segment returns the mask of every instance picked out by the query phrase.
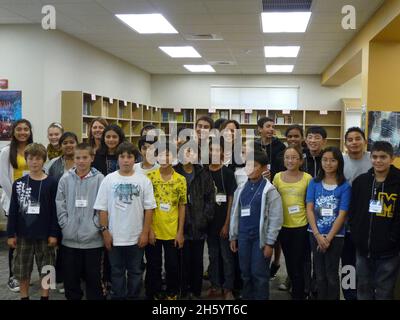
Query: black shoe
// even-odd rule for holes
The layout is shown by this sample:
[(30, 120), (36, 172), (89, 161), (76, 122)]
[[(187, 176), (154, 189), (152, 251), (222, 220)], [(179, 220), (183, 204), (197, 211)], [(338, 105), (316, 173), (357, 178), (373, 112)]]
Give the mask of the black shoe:
[(280, 267), (280, 265), (275, 265), (275, 263), (271, 263), (270, 270), (270, 278), (274, 278), (276, 275)]

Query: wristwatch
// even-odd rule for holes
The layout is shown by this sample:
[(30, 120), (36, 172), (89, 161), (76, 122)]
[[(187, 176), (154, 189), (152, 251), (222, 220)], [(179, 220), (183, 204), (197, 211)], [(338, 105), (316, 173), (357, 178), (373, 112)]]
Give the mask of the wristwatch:
[(101, 234), (102, 233), (107, 230), (109, 230), (108, 226), (101, 226), (100, 229)]

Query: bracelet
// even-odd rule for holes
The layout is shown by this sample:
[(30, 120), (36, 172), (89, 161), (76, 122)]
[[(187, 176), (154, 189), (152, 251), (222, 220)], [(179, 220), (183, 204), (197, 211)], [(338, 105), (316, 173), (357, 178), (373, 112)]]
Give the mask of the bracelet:
[(100, 229), (101, 234), (102, 233), (107, 230), (109, 230), (108, 226), (101, 226)]

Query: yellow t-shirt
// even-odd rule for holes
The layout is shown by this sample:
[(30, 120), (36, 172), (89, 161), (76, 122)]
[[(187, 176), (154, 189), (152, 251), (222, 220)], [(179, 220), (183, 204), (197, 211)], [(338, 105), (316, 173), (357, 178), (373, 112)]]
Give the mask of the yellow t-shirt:
[(273, 182), (274, 185), (277, 189), (281, 196), (282, 200), (283, 210), (284, 214), (284, 218), (283, 227), (289, 228), (293, 228), (302, 227), (308, 224), (307, 220), (305, 200), (307, 191), (308, 184), (312, 180), (312, 176), (304, 172), (303, 176), (301, 180), (295, 183), (288, 183), (283, 181), (281, 177), (281, 171), (275, 175)]
[(28, 170), (28, 169), (25, 158), (22, 156), (18, 154), (17, 155), (17, 163), (18, 167), (16, 170), (14, 167), (13, 172), (13, 177), (14, 181), (15, 181), (20, 178), (29, 171)]
[(155, 200), (156, 198), (157, 207), (153, 216), (152, 228), (153, 228), (156, 238), (160, 240), (175, 240), (178, 229), (178, 205), (187, 203), (187, 192), (186, 181), (184, 177), (174, 171), (170, 181), (164, 181), (161, 177), (159, 169), (147, 173), (148, 178), (150, 179), (153, 185)]

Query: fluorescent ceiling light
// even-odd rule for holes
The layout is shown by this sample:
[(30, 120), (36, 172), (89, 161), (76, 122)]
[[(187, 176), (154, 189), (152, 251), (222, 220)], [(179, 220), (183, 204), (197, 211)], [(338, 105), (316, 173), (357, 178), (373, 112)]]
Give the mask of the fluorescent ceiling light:
[(266, 46), (264, 47), (265, 57), (269, 58), (276, 57), (297, 57), (298, 54), (300, 49), (300, 46)]
[(163, 15), (159, 14), (116, 14), (117, 19), (118, 18), (130, 27), (139, 33), (144, 34), (169, 33), (178, 33), (178, 31), (165, 19)]
[(311, 12), (261, 12), (262, 24), (263, 32), (266, 33), (297, 32), (305, 32), (307, 28), (308, 23), (311, 16)]
[(191, 72), (215, 72), (214, 68), (210, 65), (184, 65), (185, 68)]
[(199, 58), (202, 56), (191, 46), (160, 46), (159, 48), (171, 57), (174, 58)]
[(294, 65), (266, 65), (266, 72), (271, 73), (289, 73), (293, 71)]

